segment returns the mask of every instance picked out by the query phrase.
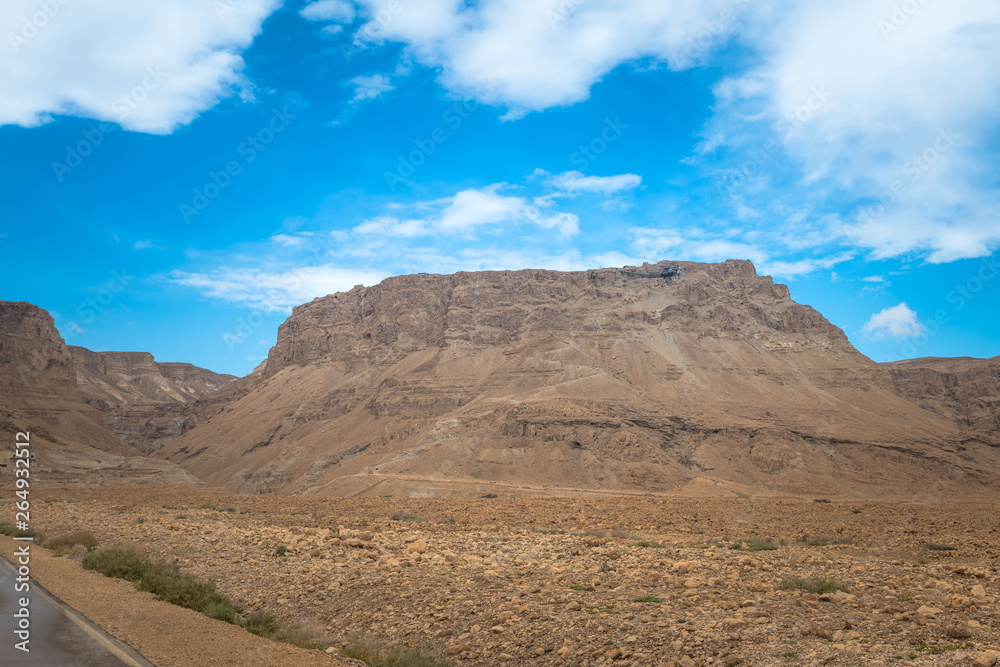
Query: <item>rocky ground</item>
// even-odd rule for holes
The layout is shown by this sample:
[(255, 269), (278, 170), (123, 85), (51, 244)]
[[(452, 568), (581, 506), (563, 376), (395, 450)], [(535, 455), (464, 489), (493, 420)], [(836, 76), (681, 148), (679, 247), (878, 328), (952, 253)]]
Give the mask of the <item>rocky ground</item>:
[[(33, 526), (51, 535), (83, 528), (92, 532), (104, 546), (136, 547), (154, 557), (176, 559), (185, 570), (217, 580), (219, 589), (249, 610), (264, 609), (301, 626), (319, 640), (338, 647), (361, 636), (438, 651), (454, 665), (993, 665), (1000, 654), (1000, 516), (995, 505), (838, 503), (763, 499), (703, 500), (629, 496), (571, 499), (294, 498), (236, 495), (224, 491), (177, 486), (107, 489), (44, 486), (33, 493)], [(824, 582), (847, 590), (808, 592), (795, 586)], [(777, 549), (755, 551), (769, 538)], [(13, 514), (12, 501), (4, 500), (3, 514)]]

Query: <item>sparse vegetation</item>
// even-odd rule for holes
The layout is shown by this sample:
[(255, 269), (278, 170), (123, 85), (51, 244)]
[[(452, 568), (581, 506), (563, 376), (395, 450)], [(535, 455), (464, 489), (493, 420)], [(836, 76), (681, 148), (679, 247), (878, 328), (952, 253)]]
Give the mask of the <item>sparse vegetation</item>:
[(344, 656), (360, 660), (371, 667), (450, 667), (448, 662), (417, 648), (409, 648), (396, 645), (391, 646), (383, 643), (370, 640), (356, 640), (349, 646), (341, 650)]
[(287, 551), (287, 547), (282, 544), (278, 544), (275, 549), (274, 554), (275, 555), (280, 557), (285, 555)]
[(957, 548), (949, 545), (937, 543), (927, 543), (925, 546), (926, 549), (933, 551), (953, 551)]
[(806, 592), (820, 595), (832, 593), (839, 591), (847, 592), (847, 588), (833, 579), (814, 576), (807, 579), (797, 577), (783, 578), (778, 587), (782, 590), (802, 590)]
[(655, 596), (643, 596), (636, 599), (635, 601), (639, 603), (661, 603), (662, 599)]
[(489, 499), (495, 499), (499, 497), (498, 494), (494, 493), (488, 493), (480, 496), (480, 498)]
[(649, 548), (667, 548), (663, 544), (655, 542), (651, 542), (646, 540), (640, 540), (642, 541), (634, 542), (628, 546), (634, 547)]
[(239, 610), (228, 598), (216, 592), (214, 580), (201, 580), (190, 574), (181, 572), (177, 565), (163, 561), (153, 561), (133, 550), (107, 549), (89, 554), (83, 558), (83, 567), (111, 577), (124, 579), (133, 583), (138, 590), (152, 592), (158, 599), (202, 613), (209, 617), (232, 623)]
[(830, 499), (825, 498), (822, 498), (818, 499), (814, 499), (815, 504), (816, 503), (831, 503)]
[(424, 520), (414, 515), (411, 515), (402, 510), (398, 510), (391, 515), (390, 519), (396, 521), (417, 522), (421, 522)]

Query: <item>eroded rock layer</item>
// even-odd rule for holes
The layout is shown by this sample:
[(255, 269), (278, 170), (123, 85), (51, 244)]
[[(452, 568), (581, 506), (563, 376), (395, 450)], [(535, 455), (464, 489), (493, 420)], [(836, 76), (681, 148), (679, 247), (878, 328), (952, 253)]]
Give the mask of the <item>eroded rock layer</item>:
[(240, 490), (311, 494), (464, 494), (486, 483), (527, 493), (638, 490), (692, 495), (805, 494), (918, 497), (927, 493), (996, 494), (1000, 451), (972, 431), (899, 395), (891, 371), (855, 351), (842, 332), (811, 308), (792, 301), (787, 288), (757, 274), (751, 262), (731, 260), (720, 264), (676, 263), (680, 275), (663, 277), (667, 265), (571, 272), (533, 270), (402, 276), (300, 305), (282, 326), (261, 375), (219, 414), (164, 446), (160, 453), (209, 482)]

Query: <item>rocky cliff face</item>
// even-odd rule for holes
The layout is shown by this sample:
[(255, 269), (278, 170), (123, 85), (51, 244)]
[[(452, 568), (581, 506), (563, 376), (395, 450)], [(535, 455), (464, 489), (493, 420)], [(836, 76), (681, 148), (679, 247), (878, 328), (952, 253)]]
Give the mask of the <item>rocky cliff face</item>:
[(77, 474), (103, 469), (114, 470), (128, 458), (133, 470), (144, 470), (134, 476), (151, 480), (196, 482), (195, 478), (166, 462), (153, 466), (143, 459), (141, 453), (117, 437), (104, 426), (102, 414), (87, 403), (78, 388), (71, 353), (55, 328), (52, 317), (45, 311), (29, 303), (0, 301), (0, 429), (11, 441), (16, 432), (29, 431), (39, 470), (46, 470), (47, 477), (58, 476), (65, 481)]
[(185, 363), (157, 363), (151, 354), (143, 352), (95, 352), (79, 347), (70, 347), (77, 383), (88, 403), (102, 412), (107, 427), (124, 441), (146, 453), (154, 452), (165, 442), (190, 430), (215, 411), (214, 401), (198, 401), (215, 393), (236, 379)]
[(1000, 443), (1000, 356), (989, 359), (957, 358), (924, 358), (903, 361), (887, 364), (897, 392), (902, 396), (922, 407), (979, 434), (984, 438), (992, 442)]
[(890, 371), (856, 352), (842, 332), (811, 308), (791, 301), (787, 288), (758, 275), (750, 262), (731, 260), (720, 264), (679, 263), (680, 275), (661, 278), (664, 265), (564, 273), (539, 270), (404, 276), (300, 305), (281, 327), (264, 369), (240, 398), (197, 428), (166, 445), (161, 453), (209, 482), (246, 490), (294, 493), (428, 495), (471, 492), (493, 485), (538, 494), (569, 490), (639, 490), (687, 493), (914, 495), (996, 487), (998, 453), (955, 424), (898, 396)]

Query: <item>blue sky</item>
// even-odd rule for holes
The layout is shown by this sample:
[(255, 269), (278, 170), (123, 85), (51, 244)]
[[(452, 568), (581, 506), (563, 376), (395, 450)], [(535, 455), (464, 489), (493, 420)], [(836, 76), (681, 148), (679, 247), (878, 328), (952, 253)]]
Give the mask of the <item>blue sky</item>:
[(163, 361), (187, 361), (222, 372), (244, 375), (265, 357), (292, 305), (402, 273), (539, 267), (568, 270), (672, 260), (713, 261), (746, 257), (844, 330), (857, 348), (877, 361), (924, 356), (994, 356), (1000, 354), (998, 149), (1000, 145), (1000, 6), (994, 2), (846, 0), (835, 4), (758, 0), (498, 0), (460, 2), (456, 0), (176, 0), (160, 3), (11, 0), (0, 6), (0, 255), (4, 262), (0, 299), (29, 301), (51, 311), (66, 342), (99, 350), (147, 350)]

